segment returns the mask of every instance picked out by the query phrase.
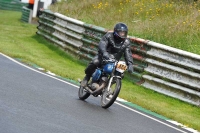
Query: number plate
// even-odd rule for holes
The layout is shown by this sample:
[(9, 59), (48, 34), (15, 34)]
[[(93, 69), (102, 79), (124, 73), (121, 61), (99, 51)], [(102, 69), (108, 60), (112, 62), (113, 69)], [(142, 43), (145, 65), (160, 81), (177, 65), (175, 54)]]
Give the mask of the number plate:
[(116, 67), (116, 70), (122, 73), (127, 69), (127, 66), (125, 62), (123, 61), (119, 61)]

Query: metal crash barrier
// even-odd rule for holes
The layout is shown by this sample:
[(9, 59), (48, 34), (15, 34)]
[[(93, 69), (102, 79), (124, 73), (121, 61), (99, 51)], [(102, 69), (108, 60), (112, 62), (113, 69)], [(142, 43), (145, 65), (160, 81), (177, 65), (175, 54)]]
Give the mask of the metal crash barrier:
[(21, 21), (29, 23), (31, 23), (32, 17), (32, 13), (34, 12), (30, 9), (24, 6), (22, 8), (22, 12)]
[(27, 6), (28, 4), (20, 2), (19, 0), (0, 0), (0, 9), (5, 10), (17, 11), (21, 11), (23, 6)]
[[(131, 48), (133, 54), (132, 56), (134, 60), (134, 74), (126, 74), (130, 79), (130, 80), (147, 88), (158, 92), (181, 100), (195, 105), (200, 106), (200, 56), (195, 54), (161, 44), (155, 42), (134, 37), (130, 37), (132, 47)], [(97, 46), (99, 41), (103, 35), (108, 31), (104, 28), (82, 22), (68, 17), (58, 13), (54, 13), (48, 10), (44, 10), (39, 17), (39, 24), (37, 34), (41, 35), (63, 49), (65, 51), (79, 57), (80, 59), (88, 62), (94, 57), (97, 52)]]

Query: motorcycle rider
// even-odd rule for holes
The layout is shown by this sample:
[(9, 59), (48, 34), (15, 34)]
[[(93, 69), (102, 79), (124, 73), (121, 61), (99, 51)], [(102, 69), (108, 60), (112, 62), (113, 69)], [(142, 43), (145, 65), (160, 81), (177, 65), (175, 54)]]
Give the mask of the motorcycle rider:
[(85, 74), (86, 74), (81, 84), (82, 87), (85, 87), (90, 79), (96, 68), (101, 66), (102, 61), (102, 57), (108, 59), (109, 59), (111, 53), (115, 58), (116, 60), (120, 60), (120, 58), (124, 55), (125, 60), (127, 65), (128, 65), (128, 72), (131, 73), (133, 72), (133, 62), (132, 53), (130, 49), (130, 41), (127, 37), (128, 32), (128, 28), (126, 24), (122, 23), (117, 23), (114, 28), (114, 31), (112, 32), (107, 32), (102, 38), (99, 43), (98, 48), (98, 53), (89, 64), (85, 70)]

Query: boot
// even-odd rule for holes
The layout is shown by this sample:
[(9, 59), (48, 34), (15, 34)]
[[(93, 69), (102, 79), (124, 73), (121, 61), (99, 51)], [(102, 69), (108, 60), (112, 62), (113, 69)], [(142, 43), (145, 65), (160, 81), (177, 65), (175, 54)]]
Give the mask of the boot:
[(81, 83), (82, 88), (83, 87), (86, 87), (88, 83), (89, 79), (90, 81), (90, 76), (88, 75), (86, 75)]

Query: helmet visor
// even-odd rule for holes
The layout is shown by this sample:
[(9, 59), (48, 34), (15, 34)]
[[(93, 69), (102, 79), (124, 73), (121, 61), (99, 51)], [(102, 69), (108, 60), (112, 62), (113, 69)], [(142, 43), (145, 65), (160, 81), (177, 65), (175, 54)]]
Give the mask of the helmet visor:
[(128, 37), (127, 36), (127, 32), (125, 31), (118, 31), (117, 33), (119, 37), (124, 38)]

